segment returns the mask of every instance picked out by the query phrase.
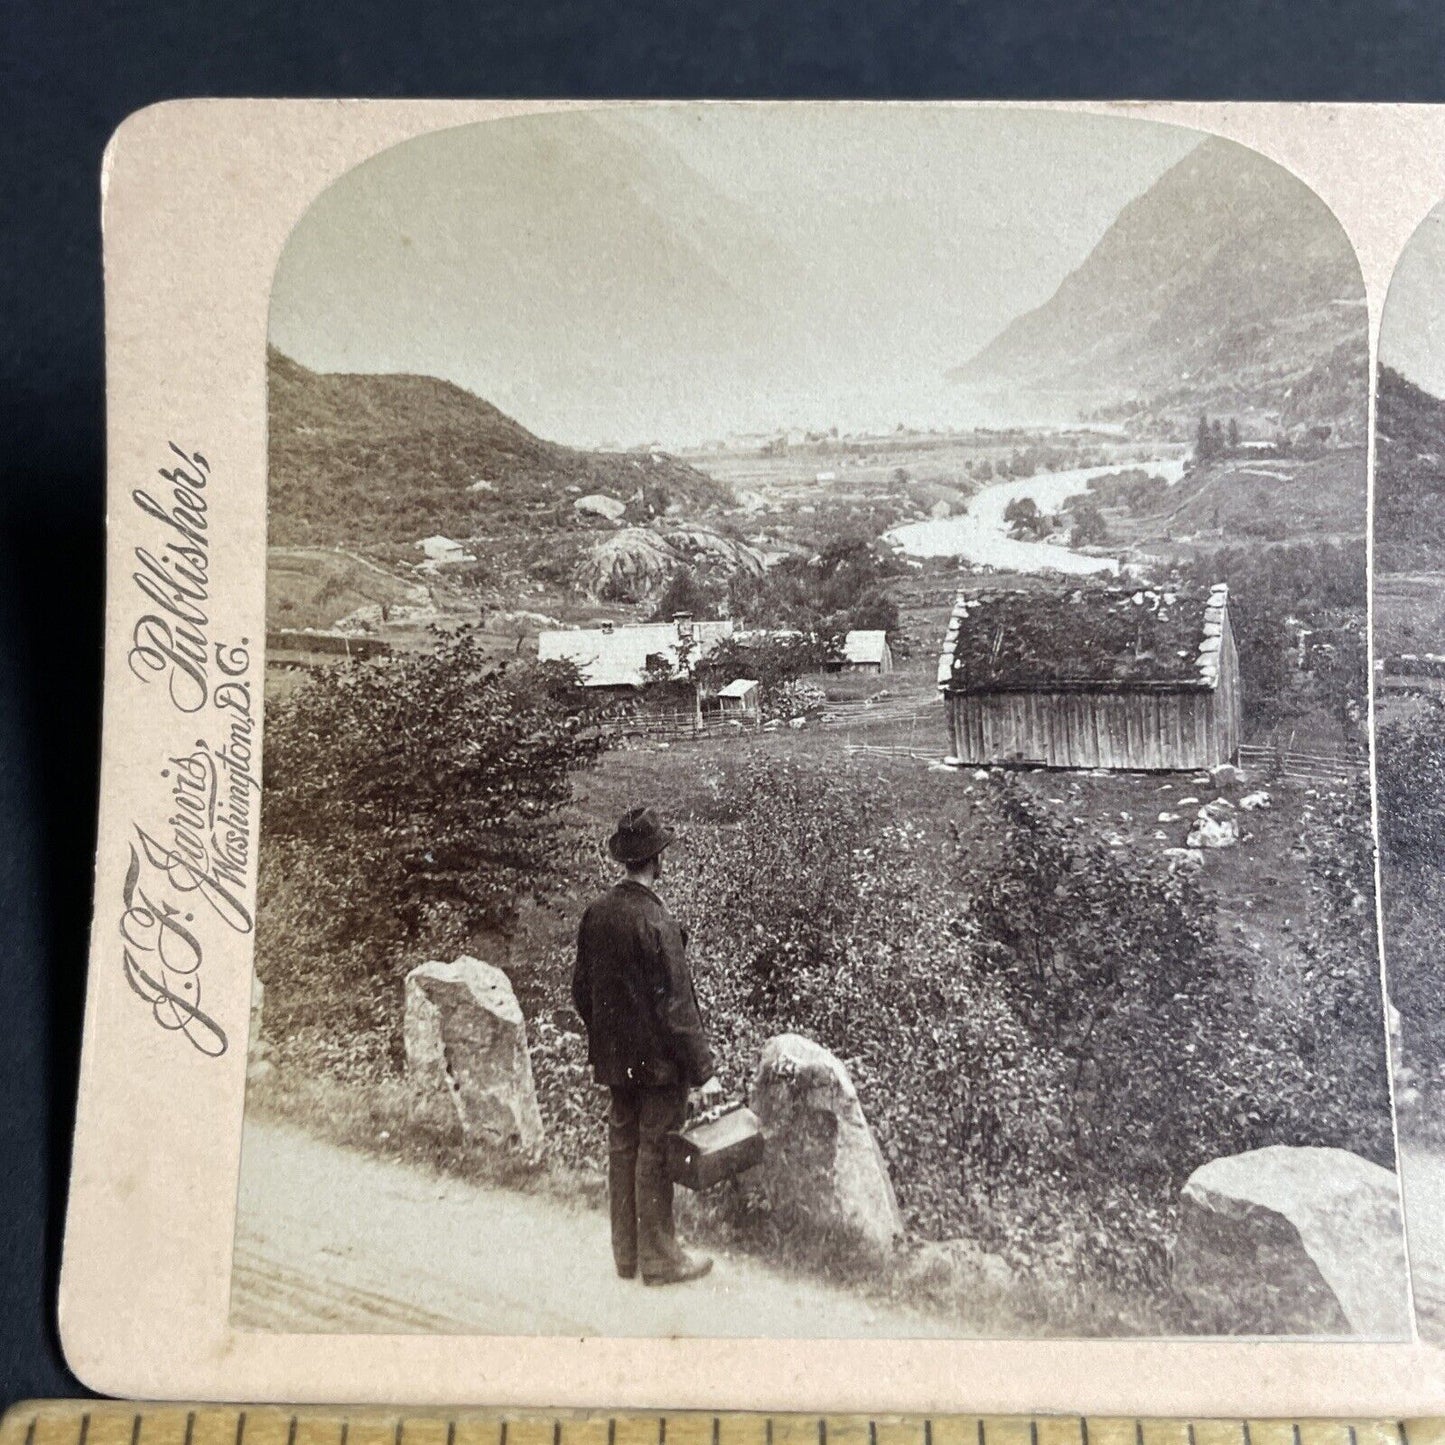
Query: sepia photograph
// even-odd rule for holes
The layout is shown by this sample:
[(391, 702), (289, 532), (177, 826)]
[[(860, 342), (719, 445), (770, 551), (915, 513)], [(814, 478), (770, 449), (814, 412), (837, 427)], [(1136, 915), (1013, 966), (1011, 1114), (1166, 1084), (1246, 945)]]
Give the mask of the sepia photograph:
[(1445, 214), (1437, 207), (1416, 231), (1400, 259), (1383, 308), (1378, 354), (1373, 553), (1373, 606), (1375, 729), (1384, 950), (1395, 1045), (1395, 1092), (1415, 1310), (1422, 1338), (1445, 1344), (1445, 1027), (1438, 968), (1445, 834), (1445, 543), (1439, 520), (1445, 428)]
[[(1286, 168), (1235, 141), (1123, 114), (901, 105), (676, 104), (573, 109), (429, 131), (361, 161), (313, 200), (288, 237), (271, 288), (267, 342), (266, 613), (255, 961), (229, 1318), (237, 1332), (821, 1339), (1412, 1338), (1390, 1062), (1396, 1056), (1404, 1182), (1444, 1180), (1445, 1027), (1428, 971), (1445, 803), (1439, 541), (1428, 521), (1445, 420), (1445, 230), (1424, 228), (1392, 289), (1382, 332), (1374, 570), (1386, 994), (1379, 941), (1370, 739), (1369, 316), (1356, 252), (1327, 204)], [(1445, 1280), (1415, 1302), (1445, 1339)]]

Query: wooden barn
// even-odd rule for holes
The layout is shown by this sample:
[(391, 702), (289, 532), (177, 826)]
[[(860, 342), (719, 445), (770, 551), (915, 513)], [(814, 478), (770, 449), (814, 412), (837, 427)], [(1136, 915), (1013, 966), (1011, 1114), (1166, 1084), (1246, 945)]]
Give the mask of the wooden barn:
[(967, 764), (1037, 766), (1066, 769), (1197, 770), (1238, 759), (1241, 700), (1237, 652), (1229, 621), (1227, 587), (1142, 589), (1092, 584), (1068, 591), (992, 590), (961, 594), (950, 619), (937, 675), (944, 700), (953, 756)]

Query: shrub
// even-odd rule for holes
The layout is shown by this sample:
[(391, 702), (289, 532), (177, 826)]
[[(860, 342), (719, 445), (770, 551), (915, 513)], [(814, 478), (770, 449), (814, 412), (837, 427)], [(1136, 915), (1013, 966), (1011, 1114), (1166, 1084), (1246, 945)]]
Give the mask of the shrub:
[(335, 1034), (386, 1030), (395, 1040), (399, 1018), (399, 984), (406, 971), (429, 955), (453, 957), (514, 923), (521, 901), (544, 894), (558, 859), (557, 812), (570, 796), (570, 775), (593, 760), (602, 748), (597, 712), (568, 666), (490, 663), (472, 631), (440, 635), (434, 651), (320, 671), (272, 708), (267, 725), (257, 965), (268, 988), (268, 1012), (285, 1033), (316, 1025)]

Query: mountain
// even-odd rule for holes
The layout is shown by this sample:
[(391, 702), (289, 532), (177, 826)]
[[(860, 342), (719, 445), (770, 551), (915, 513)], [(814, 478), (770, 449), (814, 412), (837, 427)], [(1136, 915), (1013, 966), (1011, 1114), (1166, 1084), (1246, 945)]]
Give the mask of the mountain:
[(273, 348), (269, 351), (269, 541), (274, 545), (410, 542), (438, 533), (462, 539), (521, 529), (529, 533), (597, 526), (596, 519), (578, 517), (573, 504), (578, 496), (601, 493), (625, 503), (628, 520), (645, 521), (673, 509), (694, 516), (732, 501), (729, 488), (662, 452), (605, 453), (574, 449), (539, 438), (490, 403), (452, 383), (421, 375), (324, 374), (312, 371)]
[(766, 392), (779, 383), (778, 337), (805, 328), (817, 301), (810, 269), (778, 243), (764, 217), (718, 191), (624, 116), (566, 113), (437, 131), (386, 151), (349, 171), (315, 201), (289, 240), (273, 288), (270, 338), (280, 349), (319, 370), (429, 374), (449, 377), (545, 434), (576, 443), (607, 437), (627, 443), (652, 441), (669, 420), (691, 439), (718, 434), (729, 412), (698, 379), (716, 373)]
[(1125, 208), (1086, 258), (1045, 304), (1019, 317), (968, 362), (949, 373), (950, 382), (978, 390), (1053, 395), (1075, 410), (1180, 430), (1202, 411), (1237, 416), (1257, 430), (1311, 424), (1330, 424), (1338, 439), (1362, 441), (1366, 422), (1367, 338), (1363, 285), (1352, 247), (1325, 203), (1286, 170), (1245, 147), (1211, 137), (1200, 144)]
[(1445, 504), (1445, 401), (1429, 393), (1387, 366), (1381, 366), (1377, 389), (1376, 414), (1375, 551), (1377, 566), (1386, 571), (1413, 569), (1437, 571), (1442, 567), (1439, 519)]

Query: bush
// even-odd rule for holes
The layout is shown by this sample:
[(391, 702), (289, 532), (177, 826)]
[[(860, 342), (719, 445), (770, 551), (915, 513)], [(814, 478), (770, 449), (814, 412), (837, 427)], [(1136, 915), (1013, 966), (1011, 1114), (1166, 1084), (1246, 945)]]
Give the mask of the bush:
[(817, 715), (826, 708), (827, 694), (819, 684), (798, 680), (791, 680), (769, 686), (762, 694), (761, 710), (764, 720), (788, 721)]
[(1439, 1136), (1445, 1095), (1445, 992), (1439, 987), (1439, 922), (1445, 902), (1445, 761), (1438, 742), (1445, 727), (1445, 703), (1421, 699), (1413, 715), (1390, 723), (1377, 730), (1377, 779), (1386, 967), (1391, 1000), (1400, 1012), (1403, 1049), (1408, 1081), (1421, 1093), (1420, 1106), (1401, 1119), (1412, 1134)]
[(544, 895), (559, 856), (558, 811), (570, 796), (570, 775), (596, 758), (602, 746), (598, 711), (568, 666), (488, 662), (473, 632), (439, 635), (435, 651), (322, 670), (273, 706), (267, 724), (259, 893), (258, 969), (268, 990), (268, 1019), (281, 1038), (312, 1027), (332, 1036), (399, 1034), (400, 982), (408, 970), (429, 956), (454, 957), (513, 925), (523, 900)]

